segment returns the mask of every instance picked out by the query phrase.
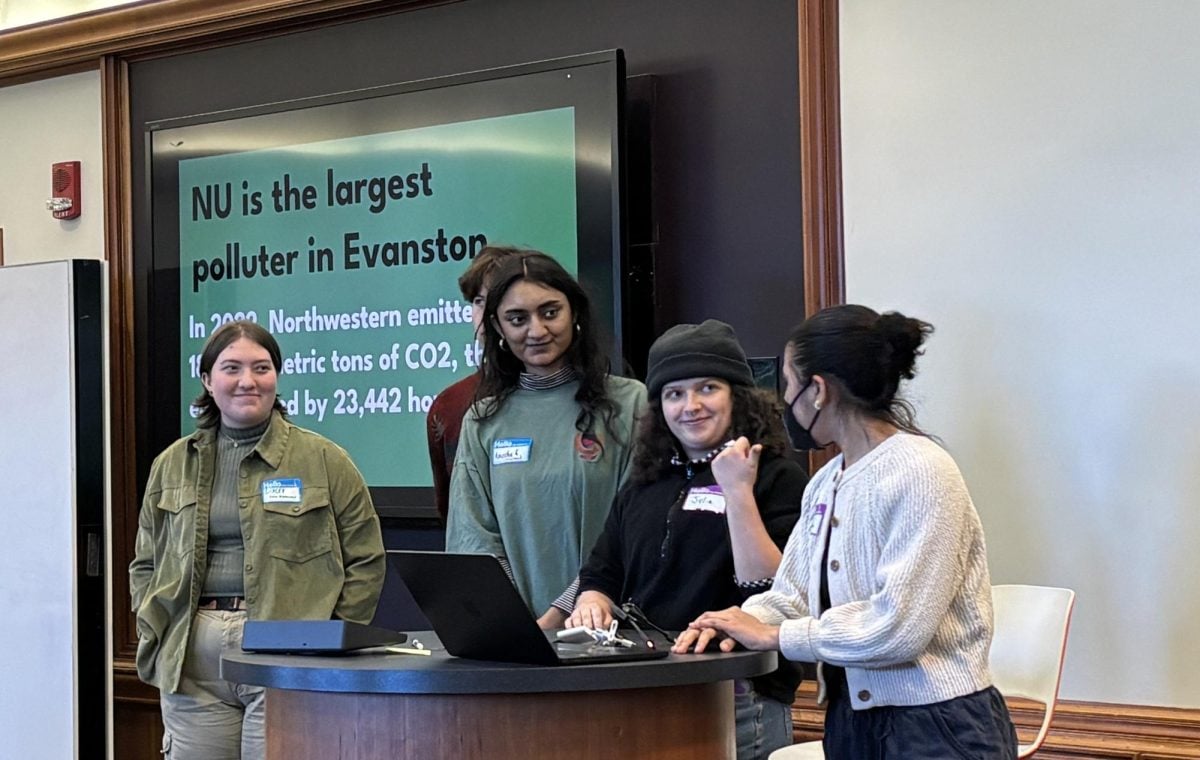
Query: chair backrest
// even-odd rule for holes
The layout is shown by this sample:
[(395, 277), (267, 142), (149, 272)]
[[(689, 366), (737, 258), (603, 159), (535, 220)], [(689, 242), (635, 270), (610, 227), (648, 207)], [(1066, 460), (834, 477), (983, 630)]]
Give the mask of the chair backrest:
[(1024, 585), (997, 585), (992, 588), (994, 612), (994, 633), (989, 662), (996, 688), (1006, 697), (1020, 697), (1044, 703), (1045, 711), (1041, 727), (1033, 742), (1019, 746), (1018, 757), (1025, 758), (1035, 752), (1045, 739), (1056, 705), (1075, 593), (1071, 589)]

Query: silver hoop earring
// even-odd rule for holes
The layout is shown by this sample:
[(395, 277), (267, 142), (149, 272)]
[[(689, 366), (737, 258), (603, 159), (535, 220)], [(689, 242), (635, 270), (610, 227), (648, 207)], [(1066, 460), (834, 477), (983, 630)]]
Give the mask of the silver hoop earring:
[(505, 340), (506, 339), (500, 338), (498, 342), (501, 350), (506, 350), (507, 348)]
[(581, 332), (581, 328), (579, 324), (575, 322), (575, 329), (576, 333), (580, 333)]

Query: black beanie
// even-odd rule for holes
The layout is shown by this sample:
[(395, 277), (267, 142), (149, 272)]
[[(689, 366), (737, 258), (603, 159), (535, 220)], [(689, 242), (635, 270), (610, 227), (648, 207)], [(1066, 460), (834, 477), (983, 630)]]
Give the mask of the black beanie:
[(648, 360), (647, 385), (650, 398), (658, 398), (665, 384), (682, 378), (701, 377), (716, 377), (737, 385), (753, 385), (753, 377), (751, 368), (731, 326), (723, 322), (710, 319), (699, 325), (681, 324), (670, 328), (654, 342), (649, 351)]

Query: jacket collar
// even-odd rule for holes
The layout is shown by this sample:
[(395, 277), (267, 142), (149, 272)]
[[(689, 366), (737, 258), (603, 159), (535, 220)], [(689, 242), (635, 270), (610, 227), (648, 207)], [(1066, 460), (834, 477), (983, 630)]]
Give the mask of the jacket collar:
[(255, 448), (261, 458), (273, 469), (278, 469), (287, 447), (287, 442), (293, 426), (282, 417), (277, 410), (272, 412), (271, 422), (267, 430), (259, 441)]
[[(287, 446), (287, 442), (293, 425), (284, 419), (277, 410), (273, 410), (269, 426), (256, 445), (254, 450), (273, 469), (277, 469), (281, 462)], [(217, 433), (217, 428), (199, 428), (188, 437), (189, 445), (201, 449), (214, 445)]]

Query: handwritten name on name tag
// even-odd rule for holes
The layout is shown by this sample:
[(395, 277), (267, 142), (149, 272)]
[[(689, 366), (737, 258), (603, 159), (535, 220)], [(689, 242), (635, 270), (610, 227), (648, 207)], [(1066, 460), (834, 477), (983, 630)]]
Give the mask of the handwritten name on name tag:
[(302, 499), (302, 486), (300, 478), (289, 478), (285, 479), (264, 480), (261, 485), (262, 502), (267, 503), (300, 503)]
[(724, 515), (726, 508), (725, 496), (718, 485), (692, 488), (684, 501), (682, 509), (686, 511), (705, 511)]
[(497, 440), (493, 443), (492, 458), (492, 465), (498, 465), (525, 462), (529, 461), (532, 443), (532, 438), (510, 438)]

